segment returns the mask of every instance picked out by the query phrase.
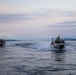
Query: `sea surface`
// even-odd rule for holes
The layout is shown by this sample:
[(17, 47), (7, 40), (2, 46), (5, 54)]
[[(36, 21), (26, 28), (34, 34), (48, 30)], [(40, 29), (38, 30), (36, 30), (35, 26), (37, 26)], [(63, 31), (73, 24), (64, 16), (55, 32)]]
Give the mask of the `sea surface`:
[(76, 75), (76, 41), (66, 41), (66, 48), (64, 50), (60, 51), (55, 49), (50, 46), (50, 41), (38, 41), (34, 40), (36, 41), (8, 41), (7, 40), (6, 45), (5, 47), (1, 47), (0, 50), (0, 75)]

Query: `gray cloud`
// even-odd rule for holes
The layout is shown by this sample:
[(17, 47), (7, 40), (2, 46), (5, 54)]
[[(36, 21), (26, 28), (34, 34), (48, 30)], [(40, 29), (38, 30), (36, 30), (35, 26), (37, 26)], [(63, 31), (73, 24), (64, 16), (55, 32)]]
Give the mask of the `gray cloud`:
[(31, 15), (25, 14), (0, 14), (0, 23), (9, 23), (18, 22), (24, 20), (28, 20), (33, 19), (29, 16)]
[(43, 17), (44, 18), (49, 17), (53, 18), (57, 16), (66, 17), (76, 17), (76, 13), (71, 11), (63, 11), (55, 10), (45, 9), (41, 9), (37, 11), (32, 12), (34, 13), (26, 14), (0, 14), (0, 23), (12, 23), (21, 21), (26, 20), (31, 20)]
[(55, 10), (45, 9), (41, 9), (37, 11), (31, 14), (31, 15), (44, 17), (45, 15), (45, 17), (48, 16), (56, 16), (69, 17), (76, 17), (76, 12), (72, 11), (63, 11)]
[(49, 25), (49, 27), (76, 27), (76, 21), (65, 21), (67, 22), (63, 22), (57, 23), (53, 25)]
[(61, 11), (60, 13), (65, 17), (74, 17), (72, 16), (76, 17), (76, 12), (72, 11)]

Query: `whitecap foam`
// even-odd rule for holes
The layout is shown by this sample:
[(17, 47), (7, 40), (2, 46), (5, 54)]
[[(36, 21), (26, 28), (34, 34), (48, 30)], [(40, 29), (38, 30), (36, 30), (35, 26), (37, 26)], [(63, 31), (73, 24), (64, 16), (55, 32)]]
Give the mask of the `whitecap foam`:
[(38, 41), (40, 42), (30, 42), (24, 43), (26, 42), (20, 43), (16, 43), (15, 46), (17, 46), (25, 48), (29, 48), (41, 50), (51, 50), (51, 47), (49, 42), (42, 42)]

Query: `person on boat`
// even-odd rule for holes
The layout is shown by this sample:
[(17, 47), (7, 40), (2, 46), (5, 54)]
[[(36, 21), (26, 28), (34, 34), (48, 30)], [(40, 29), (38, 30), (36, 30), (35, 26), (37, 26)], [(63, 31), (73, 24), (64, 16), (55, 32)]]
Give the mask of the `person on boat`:
[(58, 36), (55, 41), (55, 43), (61, 43), (62, 42), (60, 36)]
[(51, 45), (54, 45), (53, 38), (52, 39)]
[(62, 39), (62, 43), (65, 43), (64, 39), (63, 41)]

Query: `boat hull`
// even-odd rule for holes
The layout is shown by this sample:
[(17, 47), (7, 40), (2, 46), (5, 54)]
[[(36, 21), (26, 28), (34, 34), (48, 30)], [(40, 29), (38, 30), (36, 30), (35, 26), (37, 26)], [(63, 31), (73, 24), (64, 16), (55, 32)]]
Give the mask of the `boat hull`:
[(6, 45), (4, 44), (0, 44), (0, 47), (4, 47)]
[(60, 50), (65, 48), (65, 45), (63, 44), (56, 44), (52, 46), (57, 49), (61, 49)]
[(1, 39), (0, 40), (0, 47), (4, 47), (6, 43), (6, 41)]

